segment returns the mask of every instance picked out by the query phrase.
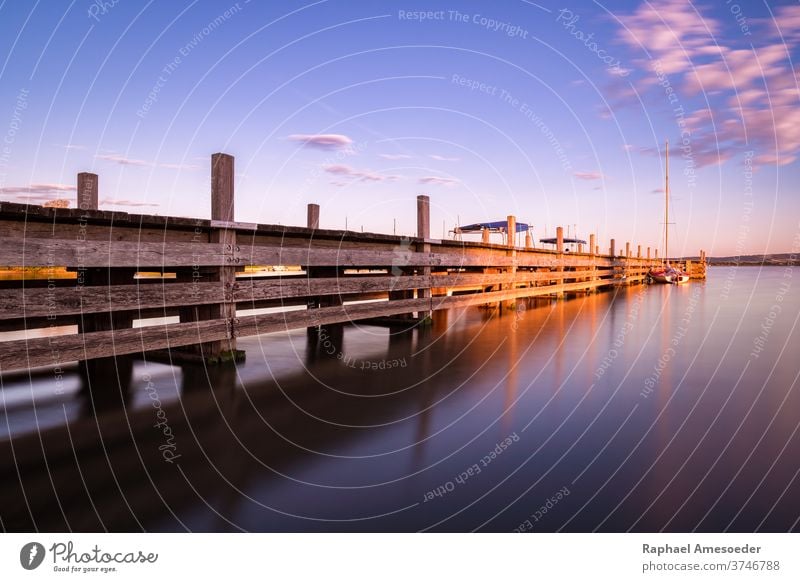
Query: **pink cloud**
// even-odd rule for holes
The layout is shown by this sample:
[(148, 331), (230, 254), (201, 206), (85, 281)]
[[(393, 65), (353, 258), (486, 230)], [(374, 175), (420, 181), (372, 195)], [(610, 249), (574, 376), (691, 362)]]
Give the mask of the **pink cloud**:
[[(52, 194), (62, 192), (77, 191), (77, 185), (72, 185), (56, 183), (35, 183), (27, 186), (9, 186), (0, 188), (0, 193), (21, 194), (37, 195)], [(31, 196), (19, 196), (19, 198), (34, 198)]]
[(302, 142), (303, 146), (319, 149), (328, 150), (335, 150), (348, 149), (353, 143), (349, 137), (339, 134), (292, 134), (287, 137), (291, 141)]
[(428, 156), (431, 157), (429, 158), (439, 161), (447, 161), (451, 162), (460, 161), (460, 158), (456, 157), (450, 157), (434, 154), (432, 154)]
[(452, 186), (459, 183), (459, 180), (455, 179), (435, 176), (426, 176), (418, 179), (418, 183), (422, 184), (437, 185)]
[(588, 181), (604, 179), (606, 177), (602, 173), (594, 171), (592, 172), (578, 171), (573, 173), (573, 177), (574, 176), (579, 179)]
[(358, 181), (370, 181), (377, 182), (398, 180), (399, 176), (379, 174), (370, 170), (359, 170), (344, 164), (329, 164), (322, 167), (325, 172), (339, 176), (352, 178)]
[(396, 161), (397, 160), (409, 159), (413, 156), (411, 156), (407, 154), (379, 154), (379, 158), (380, 157), (384, 159)]
[(99, 204), (102, 205), (106, 205), (128, 207), (156, 207), (161, 206), (157, 203), (150, 203), (139, 201), (134, 201), (126, 199), (116, 199), (108, 198), (100, 201)]
[(151, 166), (151, 163), (143, 160), (128, 158), (124, 156), (115, 154), (97, 154), (94, 158), (101, 160), (112, 162), (122, 165), (141, 166)]

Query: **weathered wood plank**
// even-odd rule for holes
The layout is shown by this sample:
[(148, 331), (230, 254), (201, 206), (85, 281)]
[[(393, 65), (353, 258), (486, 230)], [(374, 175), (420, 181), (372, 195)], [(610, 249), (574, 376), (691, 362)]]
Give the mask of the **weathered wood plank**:
[(79, 360), (128, 354), (157, 349), (166, 349), (210, 341), (230, 339), (229, 323), (225, 320), (211, 320), (207, 321), (108, 331), (33, 339), (25, 341), (4, 342), (0, 343), (0, 373), (18, 369), (23, 369), (49, 365), (60, 365)]
[(98, 267), (102, 268), (117, 267), (159, 267), (224, 266), (232, 264), (232, 250), (228, 251), (224, 245), (209, 243), (186, 243), (182, 242), (158, 243), (117, 242), (61, 239), (43, 239), (27, 238), (23, 240), (3, 237), (0, 240), (0, 265), (27, 266), (35, 266)]
[(22, 318), (45, 317), (50, 316), (54, 321), (64, 316), (85, 313), (95, 313), (111, 311), (143, 310), (221, 302), (224, 297), (224, 288), (220, 283), (208, 282), (196, 283), (168, 283), (160, 285), (150, 283), (141, 285), (81, 286), (53, 289), (40, 288), (32, 289), (8, 289), (0, 290), (0, 320)]

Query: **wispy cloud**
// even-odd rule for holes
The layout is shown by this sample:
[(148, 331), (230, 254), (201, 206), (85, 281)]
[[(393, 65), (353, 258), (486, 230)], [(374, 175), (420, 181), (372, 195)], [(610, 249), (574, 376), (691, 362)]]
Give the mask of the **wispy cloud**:
[(343, 177), (349, 177), (359, 181), (371, 181), (375, 182), (399, 180), (400, 176), (382, 174), (368, 170), (360, 170), (344, 164), (331, 164), (323, 166), (323, 170), (328, 173)]
[(34, 195), (55, 194), (63, 192), (77, 191), (78, 186), (58, 183), (34, 183), (27, 186), (8, 186), (0, 188), (0, 193), (7, 194), (25, 194)]
[(64, 148), (62, 149), (69, 150), (84, 150), (87, 148), (86, 147), (82, 145), (72, 144), (53, 144), (57, 147)]
[(381, 158), (389, 160), (396, 160), (411, 159), (413, 156), (406, 154), (378, 154)]
[[(758, 152), (753, 161), (755, 165), (765, 164), (784, 165), (800, 158), (800, 111), (795, 71), (790, 57), (800, 42), (800, 6), (783, 6), (776, 9), (774, 18), (748, 20), (753, 29), (751, 35), (723, 35), (725, 25), (718, 18), (710, 17), (703, 6), (678, 0), (665, 0), (658, 3), (643, 2), (633, 13), (619, 15), (618, 39), (639, 55), (632, 61), (638, 69), (638, 78), (634, 80), (638, 93), (650, 91), (665, 103), (669, 97), (669, 109), (681, 111), (680, 128), (677, 119), (675, 131), (681, 132), (685, 147), (684, 156), (698, 167), (720, 164), (747, 150)], [(699, 94), (707, 104), (692, 109), (692, 102)], [(673, 92), (667, 96), (664, 86), (667, 82)], [(636, 104), (632, 99), (625, 104)]]
[(595, 171), (576, 171), (572, 175), (581, 180), (588, 180), (586, 181), (599, 180), (606, 178), (602, 173)]
[(350, 137), (340, 134), (293, 134), (288, 136), (289, 141), (301, 142), (304, 147), (327, 150), (336, 150), (349, 149), (353, 142)]
[(141, 166), (152, 166), (152, 163), (142, 160), (130, 158), (116, 154), (95, 154), (95, 159), (112, 162), (120, 165)]
[(146, 167), (185, 170), (192, 170), (201, 168), (201, 165), (190, 163), (177, 163), (155, 162), (131, 158), (114, 153), (108, 154), (99, 154), (95, 155), (95, 159), (109, 162), (125, 166)]
[(456, 157), (449, 157), (436, 154), (432, 154), (428, 156), (431, 157), (429, 158), (439, 161), (447, 161), (449, 162), (460, 161), (460, 158)]
[(426, 176), (418, 179), (418, 183), (422, 184), (437, 185), (452, 186), (459, 183), (460, 181), (456, 179), (451, 178), (447, 178), (435, 176)]
[(119, 199), (107, 198), (100, 201), (99, 204), (104, 205), (118, 206), (125, 207), (157, 207), (161, 205), (157, 203), (151, 203), (140, 201), (136, 201), (125, 199)]

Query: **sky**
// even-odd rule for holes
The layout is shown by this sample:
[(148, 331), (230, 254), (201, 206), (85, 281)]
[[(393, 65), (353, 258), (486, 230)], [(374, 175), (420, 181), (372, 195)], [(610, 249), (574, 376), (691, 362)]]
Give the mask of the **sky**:
[(551, 3), (526, 1), (252, 1), (136, 2), (128, 0), (0, 2), (0, 200), (38, 204), (57, 198), (75, 199), (76, 173), (86, 170), (100, 175), (100, 208), (124, 212), (209, 218), (210, 212), (210, 157), (217, 151), (235, 156), (236, 221), (305, 226), (307, 203), (321, 204), (321, 227), (414, 235), (417, 194), (430, 195), (432, 236), (438, 238), (458, 224), (504, 219), (511, 214), (532, 226), (534, 238), (553, 236), (557, 225), (584, 238), (595, 232), (602, 249), (610, 240), (661, 247), (665, 180), (665, 142), (670, 142), (670, 255), (692, 255), (703, 249), (711, 256), (800, 251), (800, 95), (796, 62), (800, 43), (800, 6), (796, 2), (723, 0), (694, 3), (685, 0)]

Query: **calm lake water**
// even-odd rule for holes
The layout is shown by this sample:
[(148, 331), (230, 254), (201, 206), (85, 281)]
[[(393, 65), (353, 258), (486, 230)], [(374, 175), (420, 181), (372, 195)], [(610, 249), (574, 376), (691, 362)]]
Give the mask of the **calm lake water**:
[(717, 268), (709, 269), (709, 280), (680, 286), (638, 286), (558, 301), (536, 301), (499, 315), (478, 308), (437, 313), (430, 329), (398, 334), (381, 327), (353, 325), (326, 331), (317, 341), (303, 331), (239, 340), (248, 360), (237, 368), (176, 367), (136, 360), (132, 388), (121, 393), (113, 367), (82, 391), (77, 372), (3, 378), (4, 416), (0, 425), (0, 524), (4, 530), (297, 531), (797, 531), (800, 517), (800, 395), (796, 388), (800, 365), (800, 272), (782, 268)]

